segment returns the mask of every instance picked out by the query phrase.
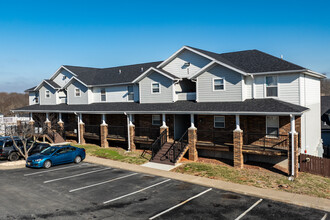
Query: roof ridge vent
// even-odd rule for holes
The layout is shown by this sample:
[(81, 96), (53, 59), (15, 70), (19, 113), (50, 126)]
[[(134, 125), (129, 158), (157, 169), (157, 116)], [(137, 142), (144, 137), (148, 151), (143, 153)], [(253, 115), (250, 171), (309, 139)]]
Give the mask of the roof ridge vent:
[(145, 71), (144, 70), (143, 66), (142, 68), (141, 66), (141, 72)]
[(119, 74), (123, 73), (122, 72), (120, 68), (119, 70)]

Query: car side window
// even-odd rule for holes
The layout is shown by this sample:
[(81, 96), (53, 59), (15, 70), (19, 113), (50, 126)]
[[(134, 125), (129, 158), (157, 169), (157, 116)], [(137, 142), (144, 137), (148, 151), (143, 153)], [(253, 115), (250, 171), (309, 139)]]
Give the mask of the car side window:
[(12, 147), (13, 145), (13, 141), (8, 141), (5, 143), (5, 147)]
[(68, 150), (70, 152), (75, 151), (77, 149), (73, 147), (69, 147)]
[(57, 152), (57, 154), (63, 154), (67, 152), (67, 149), (65, 148), (61, 148), (63, 149), (59, 149)]

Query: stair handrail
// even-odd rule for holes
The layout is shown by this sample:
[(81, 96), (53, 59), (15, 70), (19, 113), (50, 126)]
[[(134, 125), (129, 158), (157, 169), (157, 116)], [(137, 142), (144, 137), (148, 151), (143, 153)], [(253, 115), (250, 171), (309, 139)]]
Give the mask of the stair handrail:
[[(167, 151), (164, 155), (167, 158), (173, 163), (175, 163), (180, 154), (182, 153), (184, 149), (188, 144), (189, 143), (184, 143), (184, 139), (187, 135), (188, 131), (187, 129), (183, 135), (182, 135), (178, 141), (174, 141), (170, 148)], [(171, 153), (172, 151), (172, 155)]]
[(162, 147), (167, 141), (167, 131), (166, 129), (162, 132), (161, 132), (160, 136), (158, 136), (156, 140), (154, 142), (151, 147), (152, 152), (152, 156), (151, 159), (155, 158), (154, 157)]

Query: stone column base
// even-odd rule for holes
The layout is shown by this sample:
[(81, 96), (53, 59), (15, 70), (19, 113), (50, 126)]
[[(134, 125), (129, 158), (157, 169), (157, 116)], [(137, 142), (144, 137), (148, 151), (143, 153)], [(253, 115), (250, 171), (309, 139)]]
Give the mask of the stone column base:
[(130, 145), (130, 149), (131, 151), (135, 151), (136, 149), (135, 142), (134, 144), (135, 130), (135, 126), (133, 125), (129, 125), (129, 131), (130, 139), (129, 137)]
[(108, 125), (106, 124), (101, 124), (100, 127), (100, 135), (101, 147), (106, 148), (104, 147), (109, 147), (109, 144), (107, 139), (108, 133)]
[(299, 172), (298, 168), (299, 160), (298, 155), (299, 157), (298, 146), (298, 141), (299, 141), (298, 137), (298, 133), (295, 133), (294, 136), (294, 171), (294, 176), (292, 173), (292, 136), (290, 132), (289, 137), (289, 141), (288, 158), (288, 175), (291, 176), (298, 177)]
[(188, 131), (188, 137), (189, 153), (189, 160), (193, 161), (197, 161), (198, 159), (198, 153), (196, 148), (197, 138), (197, 128), (189, 128)]
[(85, 129), (85, 124), (83, 123), (79, 123), (79, 127), (80, 133), (78, 134), (80, 138), (80, 144), (86, 144), (84, 137)]
[(161, 126), (160, 129), (160, 134), (165, 130), (167, 130), (167, 141), (169, 141), (169, 127), (165, 126)]
[(239, 168), (239, 169), (243, 168), (244, 163), (243, 156), (242, 148), (243, 146), (243, 131), (241, 130), (237, 130), (233, 131), (233, 144), (234, 142), (233, 151), (233, 163), (235, 168)]

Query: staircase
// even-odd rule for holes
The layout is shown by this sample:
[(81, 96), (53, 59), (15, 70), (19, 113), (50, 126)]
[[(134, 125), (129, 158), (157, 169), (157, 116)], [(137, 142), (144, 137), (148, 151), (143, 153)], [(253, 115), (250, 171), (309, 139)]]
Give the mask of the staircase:
[[(153, 154), (152, 158), (150, 161), (152, 162), (166, 164), (170, 165), (174, 165), (180, 161), (188, 150), (189, 146), (188, 143), (188, 139), (187, 130), (178, 141), (170, 142), (167, 141), (167, 138), (163, 143), (159, 141), (157, 142), (158, 138), (152, 146)], [(157, 149), (156, 153), (153, 153), (156, 151), (153, 149)]]

